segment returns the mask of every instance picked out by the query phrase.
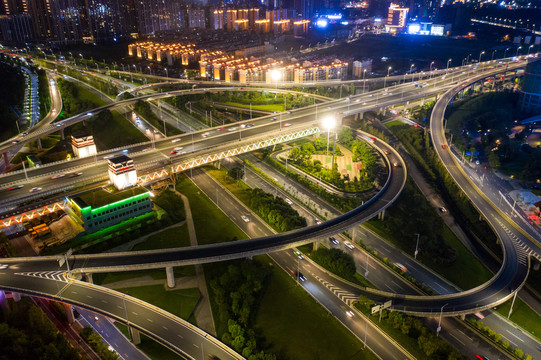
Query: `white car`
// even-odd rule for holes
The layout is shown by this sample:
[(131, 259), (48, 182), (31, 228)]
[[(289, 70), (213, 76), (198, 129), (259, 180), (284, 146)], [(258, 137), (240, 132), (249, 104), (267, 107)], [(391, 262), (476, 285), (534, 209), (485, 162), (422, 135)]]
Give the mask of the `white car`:
[(247, 216), (243, 215), (241, 217), (243, 221), (248, 222), (250, 222), (250, 220)]
[(290, 199), (286, 198), (284, 200), (287, 204), (292, 205), (293, 203)]
[(354, 245), (350, 242), (348, 241), (344, 241), (344, 245), (349, 248), (352, 249), (354, 249)]

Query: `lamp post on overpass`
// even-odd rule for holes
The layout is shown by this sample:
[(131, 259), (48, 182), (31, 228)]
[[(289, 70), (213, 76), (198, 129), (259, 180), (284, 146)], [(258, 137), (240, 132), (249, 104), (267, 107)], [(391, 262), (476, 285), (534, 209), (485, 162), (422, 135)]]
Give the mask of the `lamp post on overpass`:
[(416, 246), (414, 254), (414, 258), (415, 260), (418, 254), (418, 248), (420, 235), (419, 233), (415, 234), (417, 235), (417, 239)]
[(384, 79), (384, 90), (386, 86), (386, 82), (388, 75), (389, 77), (390, 70), (393, 68), (390, 66), (389, 65), (388, 70), (386, 77)]
[(436, 328), (437, 335), (438, 337), (441, 330), (441, 322), (443, 310), (444, 307), (448, 305), (448, 303), (447, 303), (441, 307), (440, 311), (440, 315), (437, 330)]
[(515, 57), (518, 57), (519, 50), (523, 47), (521, 46), (520, 45), (517, 49)]
[(507, 57), (506, 56), (506, 52), (511, 48), (506, 48), (504, 52), (504, 54), (503, 58)]
[(452, 61), (451, 57), (449, 60), (448, 58), (446, 70), (448, 71), (450, 62)]
[(528, 49), (527, 56), (529, 55), (530, 51), (534, 46), (533, 44), (531, 45), (530, 45)]
[(366, 77), (365, 79), (367, 69), (364, 69), (363, 72), (363, 94), (365, 93), (366, 81)]

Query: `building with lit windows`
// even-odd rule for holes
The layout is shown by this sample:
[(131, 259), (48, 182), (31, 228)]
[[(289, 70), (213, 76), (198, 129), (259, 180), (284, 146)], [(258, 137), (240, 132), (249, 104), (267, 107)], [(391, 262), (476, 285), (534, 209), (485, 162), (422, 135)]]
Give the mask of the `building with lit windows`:
[(405, 28), (406, 24), (407, 17), (409, 9), (407, 8), (400, 8), (399, 5), (391, 3), (388, 10), (388, 16), (386, 25), (385, 25), (387, 32), (395, 33), (400, 31)]
[(75, 156), (81, 158), (87, 157), (93, 155), (97, 153), (96, 147), (92, 135), (82, 134), (80, 135), (72, 136), (71, 143), (72, 149)]
[(122, 155), (117, 157), (109, 159), (108, 162), (108, 171), (109, 177), (111, 181), (117, 189), (121, 190), (126, 188), (131, 187), (137, 184), (137, 179), (136, 170), (132, 159), (124, 155)]
[(541, 113), (541, 59), (528, 64), (525, 69), (523, 85), (521, 91), (520, 102), (521, 110), (527, 113)]
[(83, 226), (87, 233), (92, 233), (140, 216), (152, 211), (153, 205), (150, 198), (150, 194), (147, 190), (138, 187), (122, 191), (116, 191), (111, 193), (105, 190), (101, 189), (83, 194), (73, 198), (68, 198), (68, 206), (66, 210), (70, 217)]

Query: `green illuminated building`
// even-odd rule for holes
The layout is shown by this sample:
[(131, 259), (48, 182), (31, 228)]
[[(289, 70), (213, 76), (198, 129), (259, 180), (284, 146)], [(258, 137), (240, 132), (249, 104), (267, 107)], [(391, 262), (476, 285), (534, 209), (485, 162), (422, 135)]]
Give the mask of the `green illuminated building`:
[(151, 201), (149, 191), (137, 187), (122, 191), (116, 191), (111, 193), (101, 189), (83, 194), (73, 198), (68, 199), (69, 205), (69, 212), (72, 217), (83, 225), (87, 233), (92, 233), (100, 230), (120, 223), (152, 211), (153, 206)]

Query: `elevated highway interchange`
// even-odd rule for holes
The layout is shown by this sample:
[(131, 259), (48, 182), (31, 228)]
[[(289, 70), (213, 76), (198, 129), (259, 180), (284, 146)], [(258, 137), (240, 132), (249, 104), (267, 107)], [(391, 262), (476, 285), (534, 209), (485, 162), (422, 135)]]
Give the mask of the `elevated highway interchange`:
[[(229, 244), (211, 245), (202, 247), (183, 249), (167, 254), (159, 251), (151, 253), (153, 258), (135, 253), (108, 256), (98, 255), (73, 257), (69, 264), (79, 272), (95, 272), (119, 269), (159, 267), (220, 260), (276, 250), (330, 235), (344, 230), (373, 216), (386, 207), (397, 195), (405, 180), (405, 168), (401, 171), (391, 167), (389, 181), (383, 193), (360, 208), (346, 214), (342, 217), (331, 220), (319, 225), (276, 236), (241, 241)], [(509, 297), (509, 287), (499, 288), (503, 283), (520, 286), (527, 273), (527, 264), (515, 264), (508, 268), (505, 262), (497, 276), (492, 279), (489, 285), (440, 300), (453, 303), (446, 306), (445, 313), (452, 314), (470, 312), (474, 309), (485, 308), (490, 301), (497, 301)], [(57, 258), (39, 258), (37, 259), (16, 259), (10, 260), (9, 272), (17, 272), (19, 277), (12, 273), (8, 278), (20, 280), (19, 276), (27, 276), (24, 281), (30, 283), (21, 288), (21, 283), (17, 281), (5, 283), (2, 276), (2, 287), (16, 291), (35, 293), (58, 298), (61, 292), (64, 296), (63, 301), (85, 304), (81, 299), (67, 299), (65, 291), (55, 291), (41, 292), (43, 279), (35, 276), (21, 275), (38, 271), (58, 271)], [(441, 308), (437, 298), (403, 297), (395, 297), (393, 306), (398, 309), (420, 314), (433, 314)], [(221, 138), (215, 145), (240, 141), (243, 137), (250, 136), (249, 130), (269, 131), (284, 130), (281, 126), (276, 128), (277, 121), (270, 123), (267, 119), (260, 120), (268, 124), (257, 124), (247, 130), (228, 132), (199, 141), (203, 142)], [(372, 99), (357, 107), (351, 104), (353, 98), (348, 101), (340, 100), (332, 103), (328, 111), (320, 112), (321, 116), (347, 111), (345, 115), (363, 111), (370, 106), (377, 107), (389, 105), (394, 101), (389, 96), (378, 104), (368, 104)], [(301, 121), (296, 116), (306, 108), (284, 115), (283, 120), (293, 124), (291, 128), (305, 126), (314, 119)], [(65, 290), (74, 286), (91, 286), (77, 281), (69, 281), (66, 286)], [(160, 143), (164, 149), (171, 147), (170, 140), (165, 140)], [(508, 251), (506, 247), (506, 257), (515, 256), (520, 260), (516, 252)], [(160, 152), (158, 143), (155, 151), (146, 151), (143, 155)], [(478, 297), (479, 293), (491, 291), (490, 296)], [(183, 135), (182, 145), (186, 143), (190, 135)], [(311, 108), (307, 115), (318, 117)], [(404, 101), (415, 95), (404, 94)], [(162, 158), (170, 161), (167, 155), (162, 153)], [(147, 327), (141, 326), (142, 330), (149, 331)], [(196, 151), (194, 140), (192, 151)], [(456, 299), (461, 299), (462, 303), (458, 304)], [(46, 287), (58, 286), (58, 283)], [(48, 176), (51, 171), (43, 173)], [(511, 275), (506, 275), (509, 270)]]

